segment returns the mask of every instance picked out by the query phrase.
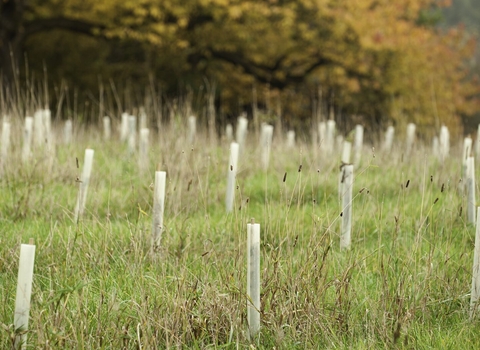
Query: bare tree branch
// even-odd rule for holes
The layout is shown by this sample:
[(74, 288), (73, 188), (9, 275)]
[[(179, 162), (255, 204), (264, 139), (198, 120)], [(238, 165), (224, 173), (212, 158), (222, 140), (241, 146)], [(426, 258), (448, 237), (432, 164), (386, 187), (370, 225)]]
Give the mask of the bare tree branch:
[[(242, 68), (246, 74), (253, 76), (260, 82), (270, 84), (270, 86), (283, 89), (290, 85), (304, 82), (306, 78), (318, 68), (325, 66), (339, 64), (332, 59), (323, 56), (319, 54), (315, 56), (311, 56), (304, 59), (302, 63), (296, 62), (289, 64), (289, 66), (284, 66), (283, 63), (287, 57), (286, 55), (281, 57), (271, 66), (255, 62), (246, 58), (242, 53), (217, 50), (210, 48), (209, 51), (212, 57), (232, 64)], [(349, 76), (355, 77), (361, 79), (368, 79), (369, 75), (348, 67), (342, 66)], [(286, 72), (283, 78), (279, 78), (277, 74), (281, 72)]]
[(105, 25), (98, 23), (62, 17), (55, 18), (38, 19), (30, 21), (25, 23), (25, 29), (24, 33), (25, 37), (41, 32), (55, 29), (59, 29), (66, 30), (87, 35), (95, 35), (95, 30), (102, 30), (107, 29)]

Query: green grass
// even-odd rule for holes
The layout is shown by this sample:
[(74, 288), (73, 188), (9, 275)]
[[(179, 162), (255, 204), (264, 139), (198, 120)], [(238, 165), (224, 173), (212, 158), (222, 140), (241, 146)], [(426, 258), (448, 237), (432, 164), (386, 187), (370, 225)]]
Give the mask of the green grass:
[[(460, 165), (455, 151), (444, 165), (427, 157), (431, 151), (422, 147), (407, 161), (398, 154), (386, 155), (365, 150), (362, 164), (355, 171), (352, 244), (351, 251), (339, 251), (340, 207), (337, 193), (339, 156), (323, 157), (305, 143), (289, 151), (276, 139), (268, 173), (262, 171), (254, 137), (240, 159), (234, 212), (226, 215), (224, 207), (228, 153), (228, 142), (213, 148), (200, 136), (193, 148), (185, 147), (183, 135), (172, 129), (159, 136), (151, 135), (150, 172), (139, 173), (135, 157), (128, 157), (126, 147), (117, 140), (102, 144), (96, 134), (88, 137), (80, 133), (74, 146), (57, 145), (57, 158), (50, 167), (39, 148), (31, 162), (21, 164), (18, 143), (0, 184), (0, 297), (2, 302), (0, 338), (0, 348), (10, 348), (14, 334), (13, 317), (20, 244), (33, 238), (37, 247), (28, 339), (29, 348), (80, 349), (222, 348), (231, 349), (253, 347), (269, 349), (339, 348), (474, 349), (480, 347), (477, 337), (478, 321), (469, 319), (469, 309), (474, 237), (474, 227), (466, 223), (465, 197), (459, 193)], [(248, 340), (246, 320), (246, 224), (253, 218), (261, 225), (262, 333), (252, 343)], [(165, 225), (160, 252), (154, 256), (149, 251), (154, 171), (158, 163), (167, 173)], [(72, 219), (85, 147), (95, 148), (94, 163), (85, 216), (76, 224)]]

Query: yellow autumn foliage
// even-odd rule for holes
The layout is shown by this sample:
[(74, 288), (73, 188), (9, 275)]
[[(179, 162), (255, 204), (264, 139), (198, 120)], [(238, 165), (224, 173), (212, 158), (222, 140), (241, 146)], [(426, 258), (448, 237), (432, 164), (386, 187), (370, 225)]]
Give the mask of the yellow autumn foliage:
[[(62, 18), (87, 23), (91, 28), (90, 34), (100, 40), (112, 40), (115, 44), (132, 41), (137, 42), (135, 57), (142, 57), (143, 62), (132, 61), (138, 79), (138, 65), (142, 67), (145, 78), (153, 75), (164, 81), (167, 89), (175, 90), (174, 82), (195, 86), (201, 83), (204, 78), (217, 81), (217, 92), (226, 113), (237, 113), (241, 105), (250, 105), (252, 86), (267, 87), (282, 100), (292, 95), (292, 91), (305, 95), (307, 102), (321, 88), (326, 103), (345, 113), (363, 115), (366, 120), (393, 122), (403, 125), (410, 121), (416, 121), (420, 126), (437, 128), (443, 123), (457, 128), (460, 116), (475, 113), (478, 109), (478, 85), (467, 76), (466, 60), (473, 54), (474, 46), (461, 29), (444, 32), (419, 22), (421, 12), (439, 3), (433, 0), (134, 0), (33, 0), (23, 13), (19, 27), (25, 33), (33, 32), (32, 37), (24, 39), (26, 50), (40, 56), (53, 48), (47, 44), (42, 47), (35, 47), (35, 35), (42, 35), (42, 39), (49, 38), (47, 30), (32, 31), (42, 21)], [(305, 105), (304, 98), (301, 105), (283, 108), (283, 112), (306, 118), (311, 115), (311, 108)], [(98, 50), (108, 57), (116, 50), (103, 41)], [(88, 28), (68, 27), (65, 23), (58, 28), (88, 34)], [(95, 76), (111, 73), (108, 60), (104, 63), (107, 68), (91, 72)], [(266, 108), (267, 102), (260, 95), (259, 103)], [(123, 73), (128, 72), (128, 65), (122, 65)], [(56, 68), (63, 63), (55, 62)], [(5, 49), (5, 39), (1, 45)]]

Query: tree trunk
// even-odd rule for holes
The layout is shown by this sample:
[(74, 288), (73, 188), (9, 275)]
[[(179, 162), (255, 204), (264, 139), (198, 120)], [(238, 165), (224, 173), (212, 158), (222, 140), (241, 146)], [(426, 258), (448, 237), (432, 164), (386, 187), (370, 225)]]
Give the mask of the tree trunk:
[[(7, 45), (4, 44), (0, 46), (0, 65), (1, 69), (2, 83), (8, 85), (14, 80), (14, 74), (13, 65), (11, 61), (11, 57), (9, 47), (8, 49)], [(1, 41), (5, 43), (3, 40)]]
[(25, 4), (24, 0), (3, 0), (0, 4), (0, 67), (3, 78), (3, 83), (8, 85), (13, 84), (18, 67), (18, 63), (21, 58), (21, 50), (24, 40), (23, 19), (25, 8)]
[(24, 19), (26, 10), (25, 0), (0, 0), (0, 72), (3, 76), (3, 84), (13, 84), (14, 80), (18, 75), (19, 65), (23, 58), (23, 49), (26, 38), (37, 33), (55, 29), (61, 29), (86, 35), (93, 36), (100, 36), (96, 33), (93, 33), (94, 29), (106, 29), (103, 24), (63, 17), (43, 18), (40, 16), (33, 16), (34, 19), (27, 21)]

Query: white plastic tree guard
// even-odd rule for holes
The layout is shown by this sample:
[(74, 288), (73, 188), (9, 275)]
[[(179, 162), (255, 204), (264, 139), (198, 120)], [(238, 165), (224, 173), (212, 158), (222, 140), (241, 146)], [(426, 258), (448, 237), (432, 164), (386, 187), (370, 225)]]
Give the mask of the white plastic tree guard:
[(354, 166), (358, 166), (361, 160), (362, 151), (363, 147), (364, 129), (365, 128), (361, 125), (356, 125), (355, 129), (354, 148)]
[(135, 116), (131, 115), (128, 119), (128, 151), (129, 155), (133, 155), (135, 153), (136, 147), (136, 127), (137, 119)]
[(93, 163), (94, 149), (86, 149), (85, 152), (84, 162), (82, 174), (80, 180), (79, 187), (79, 191), (77, 199), (77, 202), (75, 210), (75, 222), (78, 222), (78, 219), (83, 215), (85, 207), (87, 196), (88, 188), (90, 180)]
[(166, 172), (162, 171), (156, 171), (155, 174), (154, 192), (153, 209), (152, 237), (152, 251), (156, 251), (160, 247), (161, 239), (164, 228), (163, 219), (164, 219), (165, 197), (166, 176)]
[(30, 305), (32, 289), (35, 254), (35, 245), (31, 244), (21, 244), (20, 257), (15, 305), (14, 323), (14, 327), (17, 334), (16, 336), (14, 345), (15, 349), (27, 349), (27, 334), (29, 319)]
[(478, 206), (476, 216), (476, 231), (475, 236), (474, 257), (473, 262), (472, 285), (471, 290), (470, 313), (471, 317), (473, 317), (478, 309), (478, 300), (480, 296), (480, 208)]
[(196, 117), (194, 116), (190, 116), (188, 119), (188, 144), (191, 145), (195, 142), (197, 126), (196, 128)]
[(73, 127), (72, 120), (68, 119), (65, 123), (64, 128), (64, 144), (68, 145), (69, 144), (72, 142), (73, 134)]
[(129, 114), (125, 112), (126, 113), (122, 113), (121, 117), (120, 134), (120, 139), (123, 143), (124, 142), (126, 141), (128, 137), (129, 127), (128, 122), (129, 118)]
[(110, 140), (111, 136), (111, 121), (109, 117), (108, 116), (104, 116), (103, 119), (103, 139), (106, 141)]
[(476, 192), (475, 178), (475, 174), (474, 157), (472, 156), (467, 158), (466, 169), (467, 201), (467, 221), (472, 224), (475, 224)]
[(450, 138), (449, 131), (447, 127), (443, 125), (440, 130), (439, 141), (440, 160), (443, 161), (449, 156), (450, 148)]
[(23, 136), (22, 159), (23, 162), (27, 162), (30, 159), (31, 155), (31, 149), (33, 134), (33, 118), (29, 116), (28, 115), (25, 119), (24, 129)]
[(326, 125), (325, 146), (325, 150), (327, 155), (331, 155), (333, 153), (335, 145), (335, 128), (336, 124), (334, 120), (328, 120)]
[(237, 121), (236, 139), (236, 143), (239, 145), (240, 153), (244, 150), (247, 133), (248, 123), (248, 119), (244, 116), (240, 116)]
[(261, 306), (260, 301), (260, 224), (248, 223), (247, 226), (247, 294), (248, 298), (247, 305), (247, 316), (250, 340), (256, 337), (260, 330), (260, 310)]
[(287, 133), (287, 137), (286, 146), (290, 149), (295, 147), (295, 131), (291, 130), (290, 129)]
[(149, 129), (145, 128), (144, 128), (140, 130), (139, 151), (139, 155), (138, 159), (139, 163), (139, 167), (141, 171), (145, 171), (148, 167), (148, 163), (149, 141)]
[(44, 125), (43, 121), (42, 110), (36, 110), (34, 114), (34, 143), (36, 146), (40, 146), (44, 144), (45, 140), (44, 131)]
[(9, 151), (10, 147), (10, 142), (11, 126), (10, 122), (6, 121), (4, 121), (2, 127), (1, 142), (0, 161), (1, 169), (0, 169), (3, 173), (8, 162)]
[(230, 148), (230, 154), (228, 172), (227, 178), (226, 201), (226, 209), (227, 213), (231, 212), (234, 206), (235, 188), (236, 176), (238, 164), (239, 150), (239, 144), (232, 141)]
[(385, 134), (385, 138), (383, 148), (384, 152), (388, 153), (392, 151), (394, 137), (395, 129), (393, 126), (389, 126), (386, 131)]
[(340, 250), (349, 249), (351, 245), (352, 216), (352, 210), (353, 176), (353, 165), (344, 165), (343, 168), (343, 176), (342, 180), (343, 184), (342, 209), (341, 233), (340, 242)]
[(271, 148), (273, 135), (273, 131), (274, 127), (271, 125), (266, 124), (262, 124), (261, 131), (260, 143), (261, 147), (261, 154), (262, 167), (265, 172), (268, 168)]
[(414, 144), (415, 143), (415, 139), (416, 125), (412, 123), (409, 123), (407, 126), (406, 141), (405, 153), (406, 155), (410, 155), (412, 153)]
[(227, 124), (226, 127), (226, 132), (225, 130), (226, 134), (224, 135), (226, 135), (226, 139), (229, 143), (230, 142), (233, 140), (233, 128), (231, 124)]

